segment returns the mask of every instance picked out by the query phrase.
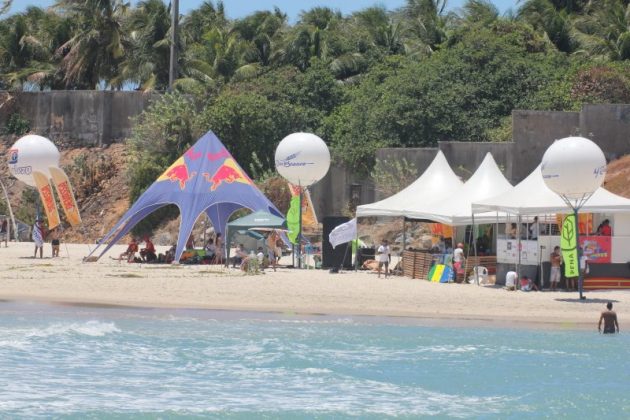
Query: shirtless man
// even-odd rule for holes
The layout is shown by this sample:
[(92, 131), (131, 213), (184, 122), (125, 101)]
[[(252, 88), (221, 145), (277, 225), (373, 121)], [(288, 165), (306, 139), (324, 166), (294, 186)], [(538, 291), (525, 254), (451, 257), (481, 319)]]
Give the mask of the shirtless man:
[[(550, 256), (551, 267), (550, 276), (550, 286), (552, 291), (557, 291), (557, 286), (560, 281), (561, 277), (561, 264), (562, 260), (560, 252), (560, 247), (556, 246)], [(568, 285), (567, 288), (571, 289)], [(569, 281), (567, 278), (567, 282)]]
[(619, 333), (619, 325), (618, 325), (616, 312), (612, 310), (613, 306), (612, 302), (607, 302), (607, 310), (602, 312), (599, 321), (598, 327), (598, 331), (602, 332), (601, 329), (602, 321), (604, 321), (604, 329), (603, 334), (610, 334)]

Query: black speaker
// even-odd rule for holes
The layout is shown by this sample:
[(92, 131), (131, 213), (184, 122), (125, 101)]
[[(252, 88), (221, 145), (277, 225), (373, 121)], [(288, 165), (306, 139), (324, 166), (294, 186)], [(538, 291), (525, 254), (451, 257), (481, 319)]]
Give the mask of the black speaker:
[(323, 222), (322, 255), (322, 268), (338, 268), (342, 266), (347, 269), (353, 269), (351, 256), (352, 254), (351, 243), (341, 244), (334, 249), (333, 248), (329, 241), (329, 235), (332, 230), (339, 225), (349, 221), (349, 217), (339, 216), (333, 216), (329, 217), (324, 217)]

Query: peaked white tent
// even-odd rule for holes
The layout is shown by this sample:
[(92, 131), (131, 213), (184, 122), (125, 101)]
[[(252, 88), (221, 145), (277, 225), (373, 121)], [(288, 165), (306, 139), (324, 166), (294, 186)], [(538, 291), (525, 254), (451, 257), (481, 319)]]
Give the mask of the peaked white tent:
[(508, 191), (513, 188), (498, 167), (491, 154), (487, 153), (481, 164), (472, 176), (461, 188), (448, 192), (448, 198), (429, 205), (424, 204), (416, 212), (418, 218), (427, 219), (453, 226), (469, 225), (475, 223), (493, 223), (500, 219), (505, 220), (505, 214), (499, 214), (493, 212), (478, 214), (472, 215), (472, 203), (480, 201)]
[[(538, 215), (556, 213), (572, 213), (572, 209), (555, 193), (546, 186), (542, 174), (540, 164), (530, 175), (510, 190), (486, 199), (474, 202), (472, 206), (475, 213), (493, 211), (499, 211), (517, 215)], [(613, 213), (630, 211), (630, 200), (612, 193), (601, 187), (594, 192), (581, 209), (582, 212), (593, 213)]]
[(442, 151), (438, 151), (432, 162), (420, 177), (409, 186), (397, 193), (383, 200), (373, 203), (358, 206), (356, 212), (357, 217), (374, 216), (402, 216), (410, 218), (421, 218), (416, 214), (416, 210), (429, 204), (434, 203), (451, 196), (463, 186), (462, 182), (455, 174), (449, 165)]

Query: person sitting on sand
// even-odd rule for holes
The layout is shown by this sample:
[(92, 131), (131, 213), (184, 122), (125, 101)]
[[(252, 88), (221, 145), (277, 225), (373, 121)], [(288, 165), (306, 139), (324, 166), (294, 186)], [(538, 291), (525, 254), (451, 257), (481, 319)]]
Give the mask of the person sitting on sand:
[(156, 260), (157, 259), (155, 246), (154, 245), (150, 239), (151, 238), (147, 235), (144, 239), (145, 243), (145, 247), (144, 248), (140, 250), (140, 255), (142, 259), (143, 262), (152, 262)]
[(241, 265), (244, 260), (248, 255), (245, 249), (243, 244), (241, 243), (236, 250), (235, 256), (232, 257), (232, 268), (236, 268), (237, 264)]
[(117, 260), (121, 261), (125, 259), (129, 262), (133, 262), (135, 257), (135, 254), (138, 250), (138, 244), (135, 238), (132, 237), (130, 242), (128, 245), (128, 247), (125, 252), (121, 253), (119, 257)]
[(524, 292), (531, 291), (539, 291), (538, 287), (537, 287), (536, 283), (527, 276), (523, 276), (520, 281), (521, 285), (521, 291), (526, 291)]
[(506, 273), (505, 284), (505, 289), (511, 291), (515, 290), (516, 284), (516, 282), (518, 278), (518, 274), (514, 271), (509, 271)]
[(207, 257), (214, 261), (216, 257), (216, 253), (217, 249), (212, 238), (209, 238), (204, 248)]
[(193, 239), (193, 234), (191, 234), (188, 239), (186, 245), (186, 249), (189, 250), (193, 249), (195, 248), (194, 237)]

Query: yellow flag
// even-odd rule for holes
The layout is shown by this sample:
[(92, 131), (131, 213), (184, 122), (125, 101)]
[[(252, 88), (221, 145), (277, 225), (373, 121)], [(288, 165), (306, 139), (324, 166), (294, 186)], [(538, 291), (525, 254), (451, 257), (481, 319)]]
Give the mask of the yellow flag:
[(73, 227), (80, 225), (82, 221), (70, 181), (65, 173), (62, 169), (55, 167), (50, 167), (49, 170), (56, 188), (59, 199), (68, 221)]
[(59, 215), (53, 194), (52, 188), (46, 175), (38, 171), (34, 171), (32, 174), (41, 198), (42, 203), (48, 219), (48, 229), (53, 229), (59, 225), (60, 223)]

